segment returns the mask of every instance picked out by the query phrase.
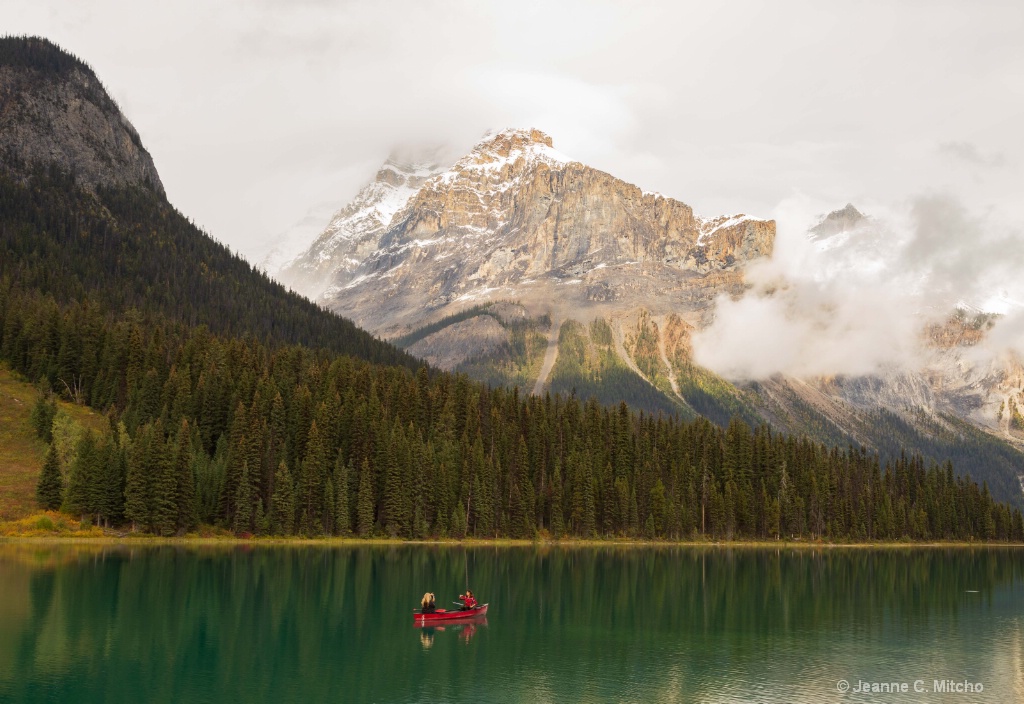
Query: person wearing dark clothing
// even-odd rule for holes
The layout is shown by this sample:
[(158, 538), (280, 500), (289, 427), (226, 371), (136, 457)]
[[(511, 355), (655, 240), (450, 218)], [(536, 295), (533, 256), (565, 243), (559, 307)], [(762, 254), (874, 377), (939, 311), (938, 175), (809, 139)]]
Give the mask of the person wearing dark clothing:
[(436, 611), (436, 602), (433, 593), (425, 593), (421, 601), (421, 613), (432, 613)]

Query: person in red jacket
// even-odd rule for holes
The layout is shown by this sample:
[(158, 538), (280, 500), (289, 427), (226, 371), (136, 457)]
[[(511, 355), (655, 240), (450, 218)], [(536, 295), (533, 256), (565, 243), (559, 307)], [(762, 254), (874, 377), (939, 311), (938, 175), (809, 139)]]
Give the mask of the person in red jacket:
[(466, 594), (460, 594), (459, 598), (463, 603), (462, 610), (468, 610), (473, 608), (477, 606), (477, 602), (473, 595), (472, 591), (467, 589)]

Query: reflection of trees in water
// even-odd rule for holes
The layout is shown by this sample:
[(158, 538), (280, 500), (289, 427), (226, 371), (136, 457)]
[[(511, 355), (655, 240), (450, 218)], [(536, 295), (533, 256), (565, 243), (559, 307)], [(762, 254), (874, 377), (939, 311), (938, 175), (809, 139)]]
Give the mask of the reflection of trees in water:
[[(189, 550), (172, 546), (142, 550), (113, 549), (42, 570), (0, 556), (0, 589), (6, 598), (26, 600), (23, 616), (0, 623), (0, 642), (11, 668), (0, 680), (26, 688), (11, 691), (16, 700), (32, 701), (31, 687), (44, 680), (55, 684), (48, 694), (69, 696), (85, 685), (95, 700), (145, 692), (149, 701), (295, 697), (324, 700), (343, 690), (353, 700), (408, 698), (419, 675), (448, 683), (450, 693), (474, 692), (480, 677), (501, 680), (512, 666), (567, 693), (593, 692), (592, 671), (609, 680), (665, 682), (664, 660), (671, 655), (675, 675), (697, 665), (700, 654), (775, 667), (767, 658), (782, 640), (825, 646), (840, 637), (895, 639), (926, 630), (935, 619), (956, 618), (965, 607), (990, 606), (1012, 587), (1019, 595), (1024, 576), (1024, 552), (993, 549), (780, 550), (652, 548), (626, 549), (440, 548), (392, 547)], [(420, 644), (409, 638), (412, 612), (427, 589), (447, 601), (465, 587), (467, 560), (472, 590), (491, 606), (489, 635), (479, 639), (480, 623), (420, 630)], [(421, 653), (433, 644), (430, 662), (415, 659), (406, 649)], [(452, 635), (467, 645), (448, 658)], [(394, 677), (398, 657), (409, 675)], [(14, 595), (8, 585), (29, 592)]]

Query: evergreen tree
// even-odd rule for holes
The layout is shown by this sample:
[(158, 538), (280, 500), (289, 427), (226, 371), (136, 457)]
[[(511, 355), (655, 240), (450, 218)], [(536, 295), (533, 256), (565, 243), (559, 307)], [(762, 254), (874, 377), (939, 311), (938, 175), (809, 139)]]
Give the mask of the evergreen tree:
[(654, 535), (665, 535), (666, 511), (666, 491), (662, 481), (659, 477), (651, 491), (651, 511), (649, 518), (652, 524), (652, 528), (650, 538)]
[(349, 494), (349, 472), (352, 464), (343, 462), (342, 454), (340, 452), (336, 461), (334, 476), (334, 497), (335, 505), (334, 514), (335, 518), (334, 529), (334, 534), (343, 536), (352, 533)]
[[(220, 519), (227, 525), (233, 525), (237, 505), (235, 501), (239, 493), (243, 465), (246, 461), (249, 454), (249, 444), (247, 438), (248, 424), (248, 413), (244, 402), (239, 400), (236, 406), (228, 440), (225, 478), (220, 493), (218, 511)], [(251, 488), (245, 490), (251, 494)]]
[(254, 521), (256, 533), (261, 536), (269, 534), (270, 520), (265, 511), (262, 498), (257, 498), (257, 500)]
[(53, 438), (52, 431), (54, 417), (57, 413), (57, 405), (53, 394), (45, 385), (41, 390), (30, 416), (30, 422), (38, 437), (47, 443), (51, 443)]
[(397, 456), (401, 449), (401, 429), (393, 429), (389, 438), (384, 445), (382, 453), (383, 471), (385, 477), (384, 494), (384, 529), (392, 537), (409, 535), (410, 517), (408, 511), (408, 498), (404, 467)]
[(193, 472), (192, 430), (187, 419), (183, 419), (179, 428), (174, 459), (174, 472), (176, 484), (175, 491), (175, 498), (177, 518), (176, 523), (176, 531), (181, 534), (194, 530), (198, 523), (196, 502), (195, 479)]
[(336, 508), (334, 492), (334, 484), (333, 479), (329, 477), (324, 483), (323, 510), (322, 508), (323, 522), (321, 528), (323, 535), (335, 535), (335, 516)]
[(238, 534), (251, 532), (253, 525), (253, 500), (249, 475), (248, 462), (243, 462), (242, 469), (236, 489), (235, 506), (235, 514), (233, 524), (233, 531)]
[(63, 484), (58, 457), (55, 448), (51, 445), (48, 449), (45, 457), (40, 478), (36, 490), (37, 501), (40, 507), (45, 510), (57, 510), (61, 507), (63, 500)]
[(175, 453), (173, 442), (168, 442), (163, 429), (162, 420), (158, 419), (153, 430), (154, 435), (147, 462), (153, 477), (151, 501), (152, 530), (156, 535), (169, 536), (174, 535), (177, 530), (179, 517), (178, 496), (178, 479), (175, 469), (174, 457)]
[(147, 464), (150, 456), (150, 447), (153, 440), (151, 430), (147, 426), (134, 441), (127, 468), (124, 505), (126, 518), (131, 521), (133, 531), (148, 528), (151, 521), (151, 511), (150, 504), (153, 488), (152, 475)]
[(587, 457), (584, 453), (576, 452), (569, 456), (569, 465), (573, 475), (571, 529), (576, 536), (591, 537), (596, 533), (596, 517), (593, 482), (590, 465)]
[(451, 536), (458, 539), (464, 538), (466, 534), (467, 528), (466, 514), (461, 504), (457, 504), (453, 509), (451, 523)]
[(86, 514), (91, 514), (95, 511), (94, 494), (94, 488), (99, 478), (99, 461), (96, 437), (93, 431), (89, 430), (83, 434), (78, 444), (75, 458), (70, 468), (68, 485), (64, 503), (64, 510), (70, 513), (81, 514), (84, 521)]
[(614, 486), (614, 502), (616, 507), (615, 514), (616, 519), (613, 529), (623, 533), (630, 533), (630, 493), (628, 481), (625, 476), (621, 476), (615, 479)]
[(271, 501), (271, 532), (276, 535), (290, 535), (294, 533), (295, 511), (295, 502), (293, 481), (286, 462), (282, 459), (279, 464), (274, 480), (274, 490)]
[(560, 461), (556, 459), (551, 484), (550, 519), (550, 528), (552, 535), (556, 538), (561, 537), (564, 531), (563, 498), (563, 492)]
[(361, 467), (357, 503), (357, 527), (359, 535), (365, 537), (372, 534), (374, 526), (374, 496), (371, 471), (368, 461), (364, 459)]
[[(124, 505), (128, 455), (127, 436), (122, 437), (118, 436), (114, 439), (106, 468), (105, 478), (103, 510), (108, 526), (119, 524), (123, 521), (125, 509)], [(120, 430), (124, 430), (122, 425)]]
[(299, 509), (299, 531), (304, 535), (322, 534), (323, 530), (323, 503), (327, 458), (328, 453), (324, 432), (314, 419), (309, 429), (306, 456), (302, 462), (298, 485)]
[(637, 535), (640, 523), (638, 509), (635, 487), (632, 487), (630, 491), (629, 515), (628, 530), (630, 535)]

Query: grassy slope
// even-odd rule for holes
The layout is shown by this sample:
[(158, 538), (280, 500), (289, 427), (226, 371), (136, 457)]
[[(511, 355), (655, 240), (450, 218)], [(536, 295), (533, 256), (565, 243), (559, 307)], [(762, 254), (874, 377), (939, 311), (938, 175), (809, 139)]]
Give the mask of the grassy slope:
[(613, 405), (623, 400), (631, 407), (654, 413), (689, 416), (689, 411), (635, 373), (618, 355), (614, 347), (611, 329), (604, 319), (597, 319), (588, 325), (569, 319), (561, 327), (559, 337), (559, 354), (551, 373), (549, 383), (552, 393), (574, 394), (583, 399), (594, 397), (602, 404)]
[[(29, 418), (38, 393), (32, 385), (19, 378), (6, 367), (0, 366), (0, 521), (21, 518), (36, 511), (35, 490), (47, 445), (37, 437), (29, 422)], [(62, 402), (59, 406), (75, 420), (85, 427), (101, 430), (107, 426), (107, 418), (87, 408)]]

